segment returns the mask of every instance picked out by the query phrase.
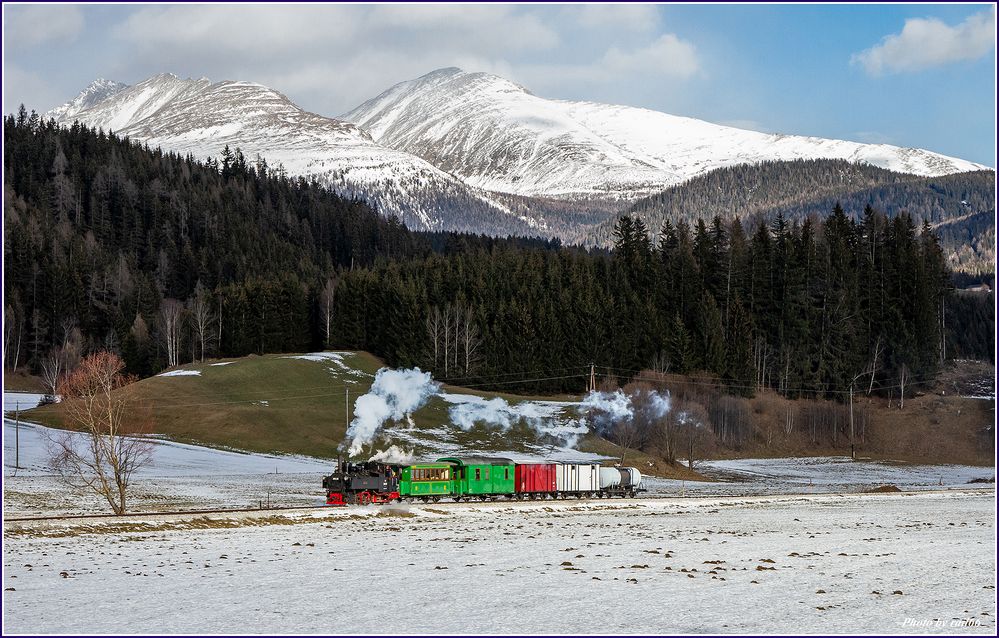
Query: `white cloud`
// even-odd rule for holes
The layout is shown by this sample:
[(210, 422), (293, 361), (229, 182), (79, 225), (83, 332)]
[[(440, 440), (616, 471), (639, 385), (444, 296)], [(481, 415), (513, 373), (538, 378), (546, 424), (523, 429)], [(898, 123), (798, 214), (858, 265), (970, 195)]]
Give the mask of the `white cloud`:
[(59, 104), (65, 102), (68, 98), (57, 90), (48, 82), (36, 73), (26, 71), (14, 65), (7, 63), (4, 68), (3, 77), (3, 114), (15, 113), (19, 105), (23, 103), (29, 111), (33, 110), (42, 113)]
[(912, 72), (961, 61), (978, 59), (993, 50), (995, 45), (996, 9), (992, 7), (980, 13), (974, 14), (958, 25), (951, 26), (935, 18), (915, 18), (906, 20), (901, 33), (886, 36), (880, 44), (852, 56), (852, 64), (861, 64), (869, 74), (876, 76), (886, 72)]
[(623, 51), (617, 48), (612, 48), (604, 55), (601, 66), (609, 73), (649, 73), (659, 76), (688, 78), (700, 71), (700, 63), (694, 46), (671, 33), (662, 35), (650, 45), (629, 51)]
[(568, 9), (575, 14), (576, 19), (581, 26), (591, 29), (622, 28), (632, 31), (646, 32), (656, 27), (660, 21), (657, 6), (645, 4), (588, 4)]
[[(661, 29), (658, 8), (648, 5), (403, 5), (177, 5), (134, 6), (107, 28), (109, 45), (119, 53), (101, 64), (100, 75), (132, 84), (161, 71), (215, 80), (238, 79), (260, 82), (282, 92), (303, 108), (325, 115), (340, 115), (395, 84), (447, 66), (493, 73), (514, 80), (546, 97), (595, 96), (627, 104), (628, 87), (653, 85), (666, 92), (702, 70), (695, 44)], [(87, 77), (65, 92), (63, 102), (94, 78)]]
[(4, 35), (5, 45), (15, 47), (31, 47), (51, 42), (72, 41), (77, 37), (84, 27), (84, 17), (79, 8), (71, 5), (30, 5), (26, 6), (4, 6)]

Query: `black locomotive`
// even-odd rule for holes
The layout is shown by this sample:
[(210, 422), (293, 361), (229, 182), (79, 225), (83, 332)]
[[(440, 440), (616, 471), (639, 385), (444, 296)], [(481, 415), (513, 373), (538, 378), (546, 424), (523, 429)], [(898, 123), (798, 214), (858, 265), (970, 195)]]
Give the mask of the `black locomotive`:
[(383, 503), (399, 499), (399, 481), (401, 473), (401, 466), (371, 461), (354, 463), (338, 459), (335, 471), (323, 479), (323, 486), (327, 493), (327, 505), (335, 505)]

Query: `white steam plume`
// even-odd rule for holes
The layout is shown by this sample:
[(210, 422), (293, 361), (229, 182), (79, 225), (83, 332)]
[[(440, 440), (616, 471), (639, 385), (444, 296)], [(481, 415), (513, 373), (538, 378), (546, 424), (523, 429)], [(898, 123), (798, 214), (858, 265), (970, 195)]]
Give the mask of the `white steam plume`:
[(583, 433), (589, 429), (585, 425), (572, 420), (564, 422), (558, 418), (567, 404), (560, 402), (528, 401), (513, 405), (501, 397), (486, 399), (479, 396), (444, 393), (440, 397), (452, 404), (448, 411), (451, 422), (467, 432), (477, 425), (507, 431), (516, 425), (522, 423), (529, 427), (540, 437), (552, 438), (572, 448)]
[(663, 392), (639, 390), (627, 395), (620, 388), (612, 392), (591, 392), (579, 403), (579, 410), (601, 435), (609, 433), (619, 424), (638, 420), (646, 422), (662, 419), (671, 409), (671, 400), (668, 392)]
[(369, 458), (369, 461), (400, 465), (407, 465), (412, 463), (415, 458), (413, 451), (404, 449), (395, 445), (390, 445), (387, 449), (379, 451)]
[(356, 400), (354, 408), (354, 418), (347, 429), (345, 442), (350, 457), (360, 453), (364, 445), (371, 443), (381, 427), (388, 419), (401, 420), (420, 408), (439, 391), (440, 385), (433, 381), (430, 372), (423, 372), (418, 368), (403, 370), (394, 370), (382, 367), (376, 374), (370, 391)]

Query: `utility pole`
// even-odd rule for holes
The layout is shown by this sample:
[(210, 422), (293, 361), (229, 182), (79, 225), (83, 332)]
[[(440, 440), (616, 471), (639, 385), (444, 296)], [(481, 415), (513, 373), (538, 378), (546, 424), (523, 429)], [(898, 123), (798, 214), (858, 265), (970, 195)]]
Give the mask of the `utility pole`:
[(853, 382), (851, 381), (849, 398), (850, 404), (850, 435), (851, 455), (851, 459), (855, 460), (854, 430), (854, 418), (853, 395)]
[(853, 377), (850, 382), (849, 391), (849, 398), (850, 408), (849, 417), (851, 457), (852, 460), (856, 460), (855, 451), (855, 439), (854, 416), (853, 396), (854, 386), (858, 379), (866, 373), (863, 371)]
[(15, 462), (15, 469), (20, 469), (19, 460), (19, 402), (16, 403), (15, 418), (15, 445), (16, 449)]
[(595, 371), (595, 367), (593, 363), (591, 363), (590, 369), (590, 374), (587, 391), (590, 392), (596, 392)]

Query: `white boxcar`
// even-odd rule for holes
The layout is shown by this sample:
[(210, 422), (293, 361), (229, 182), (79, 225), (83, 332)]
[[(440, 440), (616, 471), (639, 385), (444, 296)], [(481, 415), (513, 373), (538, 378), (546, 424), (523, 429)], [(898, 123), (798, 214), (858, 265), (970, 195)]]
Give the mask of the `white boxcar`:
[(600, 467), (599, 472), (599, 486), (601, 489), (616, 488), (620, 486), (622, 481), (621, 471), (614, 467)]
[(635, 489), (640, 485), (642, 477), (638, 469), (633, 467), (626, 468), (619, 468), (621, 483), (621, 487), (627, 489)]
[(584, 463), (564, 463), (556, 465), (556, 489), (560, 492), (572, 493), (585, 492), (595, 492), (599, 490), (600, 482), (599, 465)]

